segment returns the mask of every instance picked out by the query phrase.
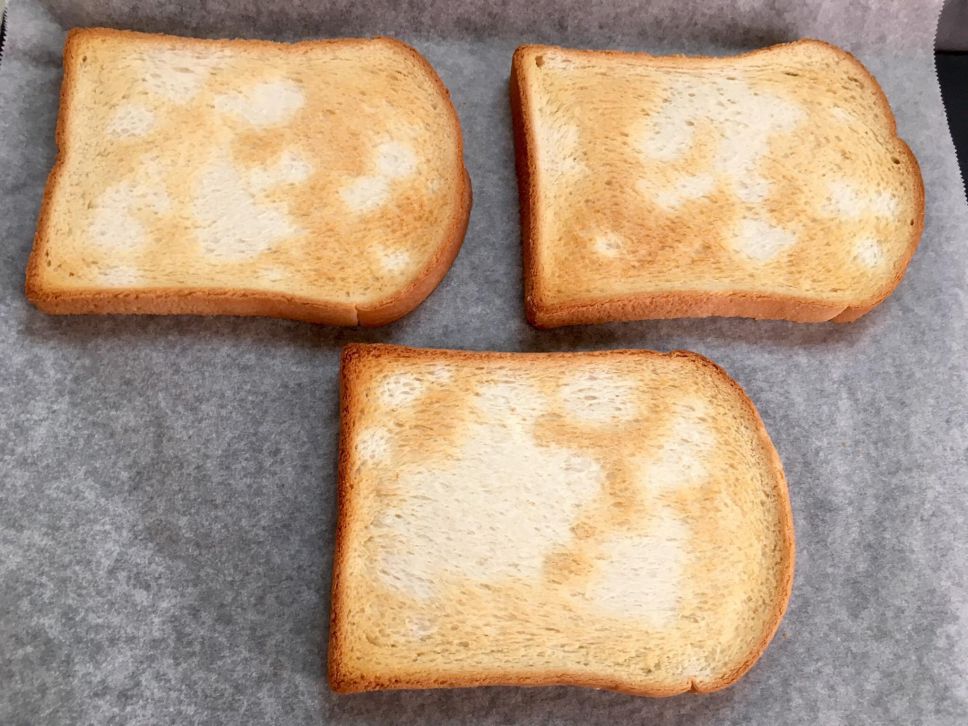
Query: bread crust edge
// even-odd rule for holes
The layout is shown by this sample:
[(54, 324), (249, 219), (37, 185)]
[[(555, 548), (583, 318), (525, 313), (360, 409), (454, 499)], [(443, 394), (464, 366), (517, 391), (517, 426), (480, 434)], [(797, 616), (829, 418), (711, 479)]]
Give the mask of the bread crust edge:
[[(276, 317), (330, 325), (375, 327), (394, 322), (419, 306), (441, 282), (459, 253), (467, 229), (472, 201), (471, 183), (464, 159), (462, 129), (449, 91), (432, 65), (412, 46), (391, 37), (319, 39), (287, 43), (249, 39), (205, 39), (95, 27), (70, 29), (64, 43), (63, 70), (55, 135), (57, 154), (45, 186), (33, 245), (26, 268), (25, 295), (34, 306), (46, 313), (58, 315), (90, 314), (221, 315)], [(461, 180), (458, 207), (441, 234), (441, 240), (430, 260), (418, 274), (380, 301), (372, 304), (355, 305), (314, 297), (238, 287), (154, 288), (59, 290), (45, 286), (41, 270), (45, 262), (53, 195), (62, 175), (69, 150), (66, 137), (72, 109), (73, 79), (81, 47), (86, 40), (106, 36), (133, 38), (149, 42), (175, 39), (179, 43), (217, 48), (242, 45), (295, 52), (308, 46), (380, 42), (393, 46), (410, 56), (424, 72), (439, 94), (456, 133), (457, 147), (455, 177)]]
[[(708, 56), (656, 56), (641, 52), (580, 50), (548, 45), (521, 45), (514, 52), (509, 84), (519, 189), (526, 318), (532, 326), (543, 329), (571, 325), (640, 320), (694, 317), (740, 317), (810, 323), (830, 321), (840, 323), (852, 322), (871, 311), (892, 294), (903, 278), (922, 237), (925, 213), (925, 190), (919, 163), (907, 143), (897, 135), (896, 119), (884, 91), (869, 70), (851, 53), (825, 41), (808, 38), (774, 45), (726, 57)], [(851, 64), (865, 78), (892, 133), (907, 166), (917, 202), (916, 216), (895, 275), (872, 297), (848, 304), (826, 301), (819, 297), (781, 296), (760, 293), (683, 291), (660, 293), (628, 294), (587, 302), (548, 303), (542, 291), (533, 220), (537, 216), (536, 167), (532, 152), (535, 132), (528, 109), (530, 105), (527, 61), (536, 51), (561, 50), (582, 55), (667, 60), (684, 63), (726, 61), (774, 52), (779, 49), (804, 44), (820, 45)]]
[[(792, 509), (786, 477), (780, 458), (755, 405), (738, 382), (708, 357), (689, 351), (613, 350), (540, 353), (492, 352), (418, 348), (388, 344), (350, 343), (342, 349), (340, 364), (340, 422), (337, 495), (337, 515), (333, 561), (327, 677), (331, 691), (344, 694), (380, 690), (452, 688), (486, 686), (572, 686), (605, 689), (636, 696), (669, 697), (685, 693), (708, 693), (731, 686), (750, 670), (761, 657), (776, 634), (791, 598), (795, 565), (795, 540)], [(500, 675), (435, 672), (419, 677), (376, 674), (355, 671), (346, 663), (343, 652), (347, 629), (345, 616), (347, 603), (343, 573), (348, 548), (358, 521), (350, 474), (350, 450), (355, 434), (356, 363), (361, 359), (375, 356), (397, 356), (459, 362), (489, 360), (525, 360), (552, 357), (582, 359), (605, 357), (675, 357), (687, 359), (709, 370), (732, 390), (754, 423), (760, 443), (768, 454), (780, 511), (780, 536), (785, 562), (765, 634), (735, 668), (708, 682), (696, 682), (693, 678), (674, 688), (657, 688), (606, 676), (598, 678), (566, 673), (539, 674), (508, 671)]]

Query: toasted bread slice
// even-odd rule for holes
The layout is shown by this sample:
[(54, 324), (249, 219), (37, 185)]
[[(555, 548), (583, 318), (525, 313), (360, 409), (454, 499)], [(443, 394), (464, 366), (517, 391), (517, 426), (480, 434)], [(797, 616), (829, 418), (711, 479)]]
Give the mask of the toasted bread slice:
[(57, 141), (59, 153), (46, 190), (25, 286), (29, 299), (46, 312), (265, 315), (344, 325), (388, 323), (410, 311), (435, 288), (455, 258), (466, 228), (471, 189), (463, 163), (460, 126), (446, 89), (428, 63), (411, 47), (387, 38), (311, 41), (292, 44), (245, 40), (204, 40), (94, 28), (74, 30), (67, 37)]
[(640, 53), (594, 52), (543, 46), (523, 46), (514, 54), (511, 87), (521, 205), (527, 316), (538, 327), (650, 318), (723, 316), (849, 322), (871, 310), (897, 286), (918, 243), (923, 228), (924, 192), (917, 160), (899, 137), (888, 102), (871, 74), (850, 54), (823, 42), (804, 40), (733, 57), (656, 57)]
[(619, 351), (552, 354), (478, 353), (353, 344), (344, 350), (342, 364), (339, 518), (334, 564), (329, 670), (330, 685), (336, 691), (487, 685), (583, 685), (654, 696), (719, 689), (736, 681), (760, 656), (777, 628), (791, 591), (794, 556), (791, 511), (781, 463), (756, 411), (739, 386), (709, 360), (686, 352)]

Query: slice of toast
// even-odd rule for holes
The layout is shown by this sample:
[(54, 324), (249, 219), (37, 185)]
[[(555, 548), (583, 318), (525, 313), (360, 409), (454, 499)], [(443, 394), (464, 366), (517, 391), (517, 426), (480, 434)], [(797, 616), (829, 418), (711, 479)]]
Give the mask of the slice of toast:
[(49, 313), (120, 313), (264, 315), (343, 325), (379, 325), (395, 320), (417, 306), (440, 282), (459, 250), (470, 211), (470, 186), (463, 162), (460, 126), (446, 89), (430, 65), (411, 47), (389, 38), (308, 41), (292, 44), (247, 40), (204, 40), (94, 28), (71, 31), (65, 45), (57, 160), (48, 182), (27, 274), (26, 296)]
[(887, 99), (869, 72), (850, 54), (820, 41), (804, 40), (732, 57), (658, 57), (640, 53), (579, 51), (545, 46), (521, 46), (514, 55), (510, 82), (521, 206), (527, 316), (536, 327), (650, 318), (728, 316), (784, 319), (801, 322), (852, 321), (872, 309), (896, 288), (919, 241), (923, 226), (924, 190), (917, 161), (897, 132)]
[(779, 625), (791, 590), (794, 556), (791, 510), (780, 460), (751, 401), (719, 367), (694, 353), (630, 351), (541, 354), (504, 354), (412, 349), (379, 345), (350, 345), (342, 357), (339, 515), (334, 564), (328, 679), (334, 691), (488, 685), (583, 685), (653, 696), (712, 691), (734, 683), (759, 658)]

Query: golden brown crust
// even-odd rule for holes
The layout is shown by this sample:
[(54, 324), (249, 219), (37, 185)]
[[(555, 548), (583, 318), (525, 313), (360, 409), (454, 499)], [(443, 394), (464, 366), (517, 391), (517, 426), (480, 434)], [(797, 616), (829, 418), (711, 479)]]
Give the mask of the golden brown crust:
[[(74, 28), (67, 33), (64, 49), (64, 74), (60, 92), (60, 107), (55, 136), (58, 153), (44, 190), (33, 247), (26, 270), (25, 294), (36, 307), (49, 314), (150, 314), (231, 315), (276, 317), (343, 326), (379, 326), (395, 321), (417, 307), (440, 283), (459, 252), (467, 227), (472, 199), (470, 179), (463, 161), (463, 143), (459, 119), (448, 90), (429, 62), (413, 46), (389, 37), (310, 40), (290, 43), (261, 40), (211, 40), (102, 28)], [(53, 192), (59, 183), (67, 154), (66, 135), (72, 108), (73, 79), (80, 45), (87, 39), (110, 36), (162, 42), (176, 39), (179, 43), (216, 48), (244, 46), (297, 51), (303, 48), (324, 45), (344, 45), (378, 41), (404, 50), (424, 71), (439, 92), (447, 113), (451, 116), (457, 140), (458, 179), (463, 180), (460, 190), (461, 203), (448, 225), (436, 253), (417, 277), (401, 290), (394, 291), (379, 303), (359, 306), (335, 301), (238, 288), (152, 289), (66, 291), (46, 289), (39, 270), (45, 262)]]
[[(727, 60), (766, 54), (781, 48), (804, 44), (821, 45), (851, 63), (867, 81), (904, 152), (912, 172), (911, 181), (919, 200), (917, 212), (902, 261), (894, 277), (873, 297), (847, 306), (816, 298), (757, 294), (740, 291), (721, 293), (683, 290), (675, 293), (627, 295), (585, 303), (550, 303), (543, 296), (533, 221), (537, 211), (536, 176), (538, 172), (533, 156), (535, 130), (531, 115), (526, 111), (530, 106), (527, 59), (540, 50), (559, 49), (554, 46), (527, 45), (518, 47), (513, 56), (510, 80), (510, 92), (519, 188), (526, 317), (533, 326), (540, 328), (619, 321), (689, 317), (746, 317), (760, 319), (779, 319), (797, 322), (851, 322), (866, 314), (890, 295), (900, 282), (919, 243), (923, 231), (925, 205), (923, 180), (917, 160), (907, 144), (896, 136), (896, 121), (886, 96), (874, 77), (856, 57), (837, 46), (816, 39), (802, 39), (731, 56)], [(593, 57), (647, 58), (652, 62), (680, 65), (717, 64), (725, 59), (714, 56), (655, 56), (638, 52), (575, 50), (568, 49), (569, 53)]]
[(338, 449), (337, 515), (332, 566), (332, 578), (328, 662), (328, 678), (333, 690), (341, 690), (339, 686), (348, 681), (349, 677), (340, 671), (343, 660), (341, 656), (342, 644), (345, 640), (343, 614), (341, 604), (345, 598), (342, 578), (343, 564), (350, 535), (349, 528), (356, 519), (353, 515), (353, 501), (349, 471), (349, 452), (351, 437), (354, 431), (354, 391), (350, 384), (354, 359), (361, 354), (360, 346), (352, 344), (344, 347), (341, 353), (339, 390), (340, 430)]
[(357, 308), (358, 320), (360, 325), (368, 327), (380, 326), (394, 321), (412, 310), (436, 288), (452, 265), (461, 247), (469, 219), (469, 212), (472, 202), (472, 189), (469, 176), (465, 170), (463, 174), (464, 181), (463, 192), (462, 213), (454, 219), (447, 235), (449, 242), (439, 247), (432, 261), (410, 286), (395, 296), (377, 305)]
[[(340, 387), (340, 429), (337, 500), (338, 512), (334, 547), (328, 659), (328, 681), (333, 692), (344, 693), (389, 689), (417, 689), (507, 685), (516, 686), (578, 686), (607, 689), (638, 696), (667, 697), (686, 692), (707, 693), (730, 686), (752, 668), (772, 640), (786, 611), (792, 590), (795, 559), (795, 544), (791, 504), (782, 463), (756, 407), (740, 385), (713, 361), (696, 353), (678, 350), (665, 353), (646, 350), (621, 350), (551, 353), (486, 352), (412, 348), (394, 345), (353, 343), (345, 346), (341, 354)], [(352, 488), (349, 453), (357, 422), (356, 382), (364, 374), (357, 367), (361, 359), (379, 356), (441, 360), (470, 363), (483, 360), (512, 360), (522, 362), (551, 356), (578, 360), (620, 356), (649, 358), (666, 356), (689, 359), (712, 372), (734, 390), (755, 425), (761, 443), (770, 456), (770, 465), (781, 510), (781, 539), (785, 564), (766, 633), (737, 668), (708, 683), (689, 681), (678, 688), (662, 689), (607, 677), (598, 678), (570, 673), (548, 673), (537, 676), (533, 673), (508, 671), (497, 676), (461, 672), (445, 673), (436, 670), (419, 676), (379, 676), (348, 671), (343, 654), (346, 631), (347, 596), (342, 578), (348, 547), (359, 524)]]

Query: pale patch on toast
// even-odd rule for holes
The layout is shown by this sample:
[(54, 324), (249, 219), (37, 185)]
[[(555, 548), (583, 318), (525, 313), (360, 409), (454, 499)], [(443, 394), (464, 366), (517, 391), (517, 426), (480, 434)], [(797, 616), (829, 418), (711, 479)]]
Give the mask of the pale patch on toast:
[(273, 164), (252, 169), (250, 173), (250, 183), (253, 190), (261, 192), (277, 185), (294, 185), (304, 182), (310, 178), (315, 171), (313, 164), (302, 150), (294, 147), (287, 147), (280, 155), (277, 161)]
[(593, 424), (608, 423), (632, 419), (638, 414), (635, 381), (595, 369), (585, 370), (579, 369), (574, 372), (560, 385), (559, 394), (564, 407), (568, 414), (577, 420)]
[(538, 154), (541, 159), (542, 172), (548, 174), (550, 183), (562, 175), (570, 175), (579, 174), (587, 170), (583, 161), (578, 155), (580, 151), (580, 130), (575, 124), (563, 122), (559, 123), (550, 122), (543, 128), (542, 141), (538, 149)]
[(471, 394), (477, 407), (489, 416), (500, 416), (503, 412), (512, 411), (516, 419), (507, 425), (526, 427), (534, 424), (535, 419), (547, 412), (549, 404), (539, 388), (531, 382), (524, 380), (505, 379), (498, 381), (484, 381)]
[(410, 627), (410, 635), (415, 638), (422, 639), (436, 631), (436, 627), (429, 616), (415, 615), (408, 619), (408, 623)]
[(109, 288), (123, 288), (139, 284), (143, 278), (143, 274), (141, 270), (133, 266), (121, 265), (113, 265), (113, 266), (100, 269), (98, 275), (99, 282)]
[(376, 167), (380, 174), (391, 179), (406, 178), (417, 171), (417, 157), (412, 148), (406, 144), (396, 141), (388, 141), (380, 144), (376, 150)]
[(408, 269), (412, 262), (411, 253), (407, 250), (381, 248), (377, 250), (379, 262), (383, 270), (390, 272), (400, 272)]
[(674, 104), (666, 101), (658, 111), (646, 118), (638, 128), (633, 128), (638, 151), (646, 158), (664, 162), (676, 160), (685, 154), (692, 144), (695, 132), (691, 118), (696, 112), (688, 106)]
[(128, 103), (119, 107), (111, 117), (105, 131), (110, 135), (122, 138), (127, 137), (137, 137), (146, 135), (155, 127), (156, 121), (155, 114), (149, 109), (142, 105), (134, 103)]
[(391, 434), (385, 427), (375, 426), (360, 432), (356, 441), (356, 454), (362, 462), (378, 462), (386, 459), (390, 452), (391, 440)]
[(690, 174), (677, 178), (673, 186), (665, 186), (658, 184), (650, 177), (641, 177), (636, 182), (637, 189), (664, 209), (673, 210), (680, 207), (683, 203), (705, 197), (715, 189), (716, 179), (714, 175), (706, 173)]
[(637, 481), (645, 492), (660, 493), (701, 485), (708, 479), (710, 472), (706, 462), (713, 456), (719, 443), (716, 429), (706, 418), (711, 414), (708, 408), (701, 400), (687, 400), (673, 408), (672, 418), (667, 435), (662, 438), (657, 448), (653, 453), (637, 459)]
[[(713, 172), (733, 185), (736, 194), (742, 201), (750, 203), (762, 202), (769, 192), (771, 182), (758, 175), (758, 164), (762, 156), (767, 153), (772, 135), (790, 131), (802, 121), (805, 115), (798, 105), (776, 95), (755, 92), (746, 81), (738, 78), (726, 79), (711, 78), (699, 84), (688, 94), (677, 93), (674, 85), (667, 89), (671, 97), (655, 111), (633, 126), (631, 134), (637, 139), (637, 149), (646, 161), (646, 168), (652, 167), (654, 161), (673, 162), (685, 156), (697, 143), (705, 141), (716, 147)], [(677, 178), (672, 188), (655, 191), (662, 206), (675, 207), (683, 200), (707, 195), (716, 181), (710, 172), (699, 172)], [(714, 120), (705, 138), (697, 134), (700, 122)], [(648, 184), (649, 176), (638, 182)]]
[(397, 180), (406, 179), (417, 171), (417, 158), (412, 148), (406, 144), (398, 141), (385, 141), (374, 150), (372, 166), (377, 174), (360, 176), (342, 188), (340, 193), (344, 202), (352, 211), (362, 214), (373, 212), (387, 203), (391, 196), (392, 183)]
[(897, 216), (901, 209), (901, 203), (896, 193), (888, 191), (877, 191), (870, 197), (869, 210), (876, 215), (887, 219), (891, 219)]
[(149, 236), (145, 227), (134, 215), (130, 213), (124, 203), (116, 203), (117, 193), (107, 192), (95, 209), (89, 230), (91, 244), (101, 249), (106, 249), (113, 252), (142, 247), (149, 243)]
[(871, 237), (864, 237), (857, 241), (855, 248), (856, 258), (863, 264), (871, 268), (878, 268), (885, 262), (884, 245), (876, 239)]
[(283, 266), (278, 264), (265, 263), (261, 265), (256, 272), (258, 279), (272, 286), (276, 285), (287, 280), (292, 274), (290, 270)]
[(682, 518), (672, 509), (660, 506), (651, 514), (649, 531), (638, 535), (613, 535), (602, 543), (600, 553), (601, 564), (596, 570), (585, 598), (607, 615), (639, 623), (651, 629), (659, 630), (674, 624), (679, 614), (681, 601), (689, 595), (690, 588), (685, 573), (692, 548), (690, 531)]
[(343, 200), (350, 210), (361, 214), (371, 212), (384, 205), (388, 201), (390, 188), (387, 178), (380, 176), (360, 176), (341, 189), (340, 193)]
[(305, 96), (299, 86), (286, 78), (262, 82), (254, 86), (215, 96), (214, 103), (216, 110), (236, 117), (256, 127), (264, 127), (277, 125), (290, 121), (297, 111), (301, 109), (305, 102)]
[(846, 124), (855, 124), (858, 120), (856, 116), (844, 107), (837, 105), (830, 106), (830, 112), (833, 117), (840, 122)]
[(592, 244), (595, 251), (599, 254), (609, 257), (614, 257), (619, 255), (622, 251), (625, 245), (625, 241), (617, 234), (605, 232), (601, 234), (595, 235), (592, 240)]
[(827, 215), (849, 219), (862, 219), (869, 216), (880, 217), (888, 220), (896, 216), (900, 207), (900, 202), (896, 193), (882, 190), (874, 191), (863, 188), (861, 184), (841, 179), (835, 179), (828, 182), (828, 198), (823, 210)]
[(172, 103), (183, 105), (193, 101), (215, 72), (223, 69), (230, 56), (213, 48), (193, 50), (167, 49), (154, 49), (149, 53), (133, 55), (133, 62), (147, 91)]
[(444, 384), (450, 382), (453, 378), (455, 374), (455, 370), (453, 365), (438, 363), (431, 367), (428, 373), (429, 378), (433, 383)]
[(841, 216), (847, 218), (859, 218), (866, 212), (866, 206), (862, 200), (859, 188), (855, 185), (842, 179), (832, 179), (827, 185), (829, 197), (824, 210), (831, 216)]
[[(762, 158), (767, 155), (771, 145), (780, 135), (789, 133), (805, 120), (807, 115), (799, 104), (780, 95), (755, 92), (748, 82), (729, 82), (715, 85), (714, 89), (702, 93), (707, 100), (699, 106), (693, 118), (694, 123), (711, 112), (720, 137), (715, 159), (715, 168), (732, 183), (735, 195), (743, 202), (755, 204), (765, 201), (772, 188), (772, 182), (760, 173)], [(711, 98), (719, 98), (716, 110), (711, 109)], [(721, 104), (726, 104), (725, 112)]]
[(88, 231), (92, 244), (104, 251), (120, 251), (143, 247), (151, 241), (150, 231), (139, 215), (147, 213), (165, 214), (171, 209), (171, 199), (166, 189), (154, 179), (137, 189), (130, 182), (121, 182), (107, 188), (94, 202)]
[[(691, 354), (626, 351), (568, 354), (499, 354), (352, 345), (343, 353), (339, 525), (335, 554), (329, 676), (335, 690), (504, 684), (567, 684), (597, 686), (650, 695), (717, 689), (734, 681), (752, 665), (775, 631), (791, 589), (793, 559), (792, 524), (782, 469), (756, 412), (736, 384), (711, 363)], [(392, 449), (373, 445), (375, 427), (391, 431)]]
[(305, 233), (295, 222), (285, 203), (267, 201), (259, 198), (241, 170), (234, 165), (230, 157), (223, 153), (216, 153), (200, 171), (198, 184), (193, 195), (193, 213), (197, 222), (196, 226), (201, 252), (217, 261), (242, 261), (256, 258), (274, 245)]
[[(645, 159), (645, 172), (653, 171), (654, 161), (669, 162), (677, 160), (703, 141), (715, 148), (711, 170), (672, 176), (671, 181), (654, 176), (639, 177), (636, 187), (666, 210), (674, 210), (685, 201), (705, 197), (715, 189), (717, 179), (724, 181), (741, 202), (755, 204), (765, 201), (771, 192), (772, 182), (759, 173), (760, 160), (767, 152), (773, 135), (789, 132), (802, 122), (805, 115), (798, 105), (776, 95), (755, 92), (745, 79), (733, 77), (726, 79), (712, 78), (699, 82), (691, 93), (683, 94), (670, 85), (666, 92), (671, 96), (658, 110), (633, 126), (633, 132), (638, 138), (638, 149)], [(732, 239), (733, 246), (751, 260), (766, 261), (797, 240), (790, 233), (780, 229), (765, 218), (742, 219)], [(708, 138), (697, 138), (696, 129), (702, 121), (711, 121)]]
[[(390, 505), (381, 527), (371, 529), (375, 547), (388, 553), (379, 572), (388, 586), (418, 599), (433, 598), (439, 586), (456, 579), (486, 582), (540, 577), (546, 556), (571, 537), (571, 528), (580, 509), (601, 491), (602, 471), (596, 460), (566, 449), (539, 445), (530, 437), (514, 436), (512, 431), (496, 422), (469, 426), (463, 444), (450, 465), (423, 468), (416, 464), (397, 471), (397, 502)], [(544, 505), (547, 500), (556, 502), (552, 509)]]
[(760, 263), (768, 262), (795, 245), (796, 237), (792, 232), (757, 217), (740, 220), (727, 240), (730, 247), (742, 257)]
[[(547, 46), (524, 46), (515, 53), (511, 82), (524, 234), (526, 305), (529, 320), (540, 327), (656, 317), (735, 315), (804, 321), (851, 320), (875, 306), (897, 285), (923, 230), (923, 186), (916, 160), (897, 134), (890, 108), (872, 76), (849, 54), (819, 41), (800, 41), (731, 58), (654, 57), (644, 54), (571, 50)], [(856, 254), (854, 241), (863, 235), (878, 238), (886, 264), (873, 266)], [(636, 243), (624, 247), (621, 255), (602, 254), (587, 230), (601, 230)], [(585, 174), (568, 174), (561, 171), (568, 160), (580, 160)]]
[(390, 373), (383, 378), (376, 390), (377, 395), (382, 404), (390, 408), (394, 408), (411, 404), (423, 394), (426, 389), (426, 384), (419, 376), (406, 372)]

